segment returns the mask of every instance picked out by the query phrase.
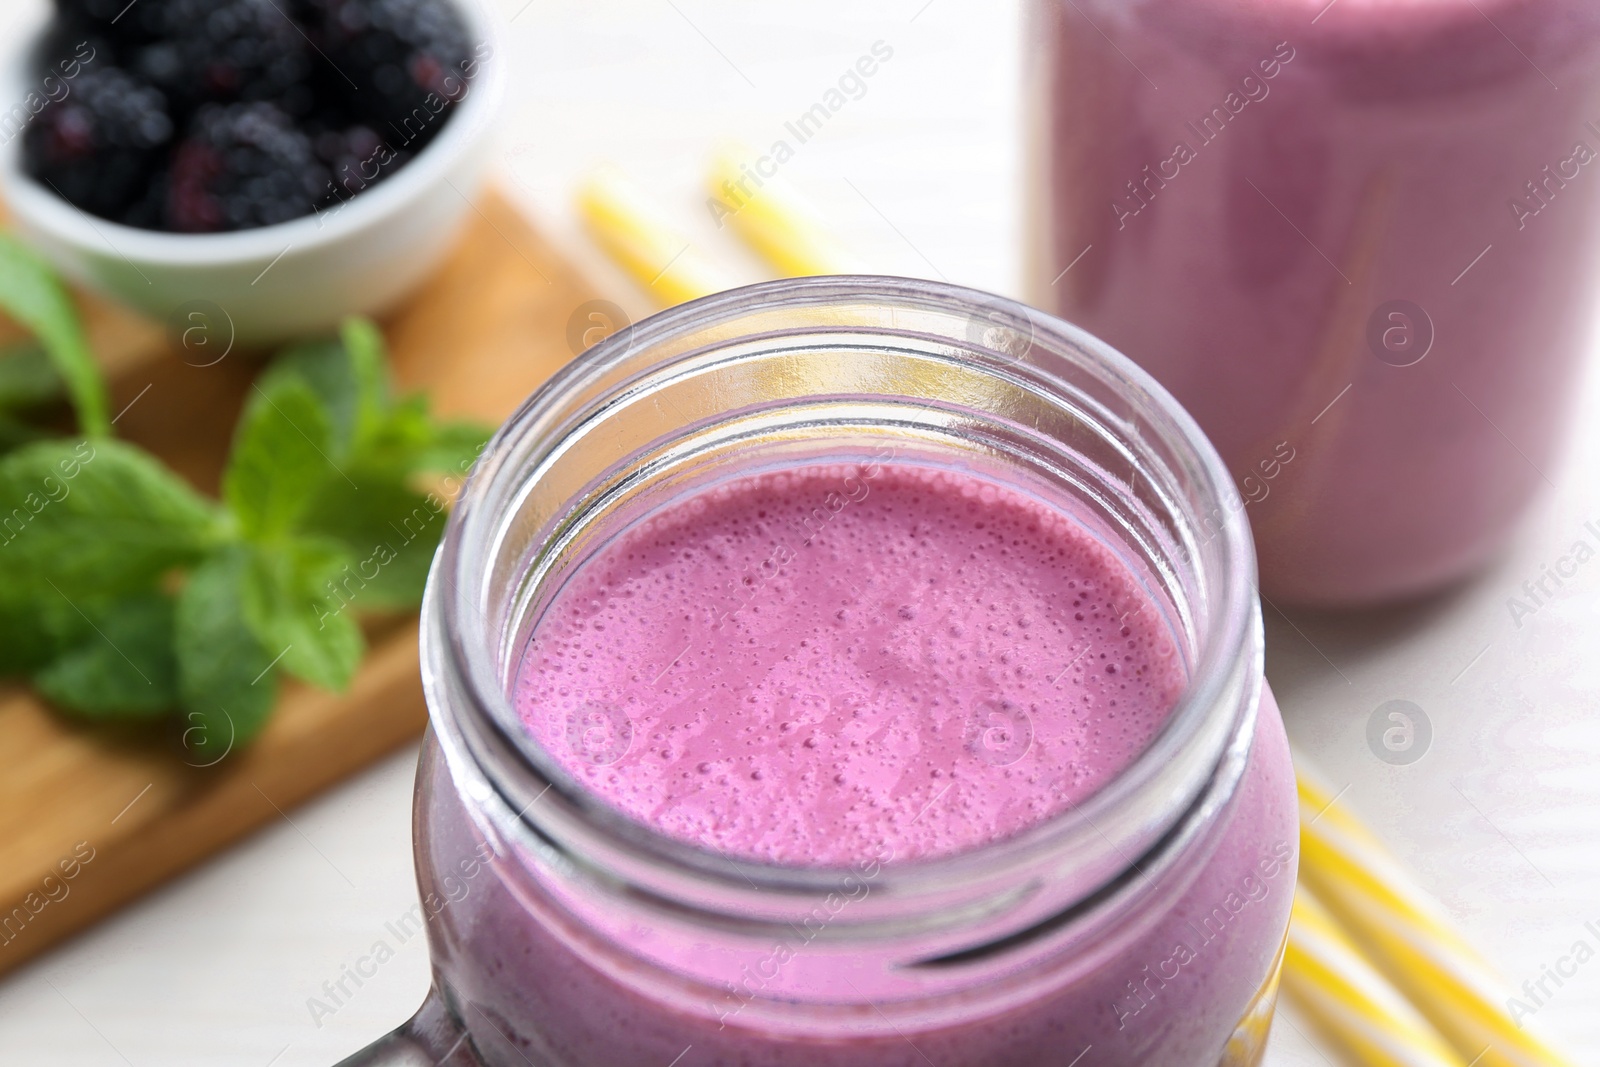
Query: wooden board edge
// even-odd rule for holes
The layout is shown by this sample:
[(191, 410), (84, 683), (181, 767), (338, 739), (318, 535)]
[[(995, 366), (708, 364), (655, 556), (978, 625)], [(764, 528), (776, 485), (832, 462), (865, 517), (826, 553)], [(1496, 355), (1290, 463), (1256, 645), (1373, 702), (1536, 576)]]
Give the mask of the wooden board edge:
[[(51, 947), (139, 897), (213, 857), (218, 850), (279, 819), (288, 819), (283, 813), (421, 735), (428, 717), (421, 689), (417, 622), (412, 620), (370, 653), (348, 694), (330, 694), (304, 688), (288, 697), (262, 736), (229, 767), (220, 764), (211, 780), (176, 804), (162, 806), (152, 797), (142, 812), (136, 803), (126, 814), (139, 816), (128, 831), (100, 841), (84, 839), (93, 856), (72, 879), (56, 878), (56, 886), (39, 886), (18, 899), (0, 902), (0, 976), (13, 971)], [(372, 716), (373, 706), (386, 706), (388, 714)]]

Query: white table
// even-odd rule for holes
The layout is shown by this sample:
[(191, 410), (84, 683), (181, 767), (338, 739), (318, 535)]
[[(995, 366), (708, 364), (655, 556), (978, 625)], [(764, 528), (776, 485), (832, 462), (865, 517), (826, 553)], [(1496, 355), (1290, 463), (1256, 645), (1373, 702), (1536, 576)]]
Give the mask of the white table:
[[(502, 143), (505, 182), (545, 229), (590, 258), (569, 212), (572, 182), (596, 161), (616, 160), (659, 195), (698, 243), (753, 281), (763, 270), (711, 221), (699, 185), (707, 154), (722, 137), (766, 145), (879, 39), (894, 56), (784, 169), (874, 267), (1016, 293), (1019, 240), (1016, 12), (1013, 4), (981, 0), (833, 0), (756, 4), (730, 0), (498, 0), (511, 22), (515, 88)], [(1578, 441), (1509, 555), (1470, 586), (1426, 607), (1361, 619), (1269, 618), (1269, 671), (1296, 742), (1345, 792), (1343, 799), (1386, 835), (1515, 984), (1535, 978), (1600, 919), (1600, 564), (1591, 563), (1519, 629), (1504, 600), (1600, 518), (1600, 390), (1589, 387)], [(415, 901), (408, 839), (414, 748), (388, 759), (0, 983), (0, 1065), (324, 1067), (401, 1021), (422, 998), (429, 973), (420, 939), (408, 943), (337, 1014), (315, 1023), (305, 1002)], [(1583, 1062), (1600, 1063), (1600, 961), (1589, 962), (1537, 1016)], [(1434, 722), (1433, 749), (1413, 766), (1388, 766), (1369, 752), (1364, 733), (1372, 709), (1392, 697), (1416, 701)], [(1275, 1030), (1271, 1067), (1327, 1064), (1292, 1015)], [(5, 23), (41, 0), (8, 0)]]

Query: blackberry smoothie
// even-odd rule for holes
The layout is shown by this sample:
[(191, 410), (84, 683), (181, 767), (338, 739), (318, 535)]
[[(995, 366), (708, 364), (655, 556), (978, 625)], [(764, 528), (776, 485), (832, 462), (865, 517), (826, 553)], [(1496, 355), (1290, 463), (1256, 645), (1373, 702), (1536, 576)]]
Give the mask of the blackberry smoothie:
[(788, 279), (715, 295), (648, 319), (578, 357), (508, 420), (472, 471), (434, 561), (421, 616), (421, 673), (431, 721), (419, 768), (414, 844), (435, 980), (421, 1011), (344, 1067), (429, 1063), (461, 1067), (1229, 1067), (1259, 1063), (1272, 1017), (1298, 855), (1296, 790), (1282, 723), (1266, 683), (1253, 547), (1227, 469), (1193, 422), (1140, 368), (1083, 331), (996, 296), (911, 278)]
[[(754, 945), (722, 945), (707, 931), (654, 929), (623, 906), (554, 883), (487, 883), (442, 915), (441, 964), (454, 996), (495, 1021), (486, 1060), (551, 1067), (794, 1065), (813, 1067), (1132, 1065), (1191, 1067), (1254, 1062), (1266, 1034), (1295, 866), (1292, 772), (1278, 714), (1266, 691), (1252, 753), (1227, 815), (1197, 839), (1183, 862), (1150, 881), (1155, 904), (1124, 918), (1094, 951), (1078, 958), (1042, 940), (972, 981), (959, 964), (885, 966), (873, 950), (835, 937), (900, 865), (972, 850), (1019, 834), (1083, 803), (1132, 762), (1166, 721), (1189, 676), (1161, 606), (1126, 564), (1079, 519), (1015, 489), (961, 470), (874, 460), (782, 468), (728, 481), (665, 507), (618, 534), (569, 578), (539, 619), (515, 677), (514, 705), (529, 732), (581, 787), (628, 818), (727, 861), (848, 871), (840, 890), (819, 895), (807, 919)], [(453, 870), (475, 838), (458, 811), (434, 802), (423, 869)], [(423, 768), (435, 798), (450, 796), (437, 761)]]
[(1264, 592), (1303, 603), (1355, 605), (1420, 594), (1468, 573), (1492, 556), (1553, 469), (1594, 301), (1600, 194), (1600, 5), (1577, 0), (1029, 0), (1034, 246), (1029, 270), (1032, 300), (1101, 336), (1146, 368), (1195, 416), (1232, 470), (1255, 532)]

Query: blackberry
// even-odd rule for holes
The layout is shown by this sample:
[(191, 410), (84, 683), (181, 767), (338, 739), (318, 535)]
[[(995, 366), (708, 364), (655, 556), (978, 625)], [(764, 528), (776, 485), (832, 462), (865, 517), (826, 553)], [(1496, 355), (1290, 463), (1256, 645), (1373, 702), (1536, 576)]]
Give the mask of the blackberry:
[(472, 51), (464, 22), (449, 0), (56, 0), (58, 17), (35, 55), (39, 76), (69, 90), (39, 112), (23, 139), (26, 171), (87, 211), (138, 227), (190, 232), (232, 230), (280, 223), (347, 199), (394, 172), (435, 135), (466, 88)]
[(173, 155), (168, 185), (165, 222), (168, 228), (179, 232), (206, 232), (244, 229), (284, 222), (310, 213), (328, 192), (330, 174), (316, 157), (308, 137), (274, 104), (258, 102), (227, 105), (207, 104), (196, 113), (187, 136), (179, 143)]
[(170, 183), (170, 177), (166, 166), (162, 165), (152, 172), (146, 181), (144, 189), (123, 208), (117, 220), (127, 226), (150, 230), (166, 230), (166, 208)]
[(371, 127), (358, 123), (345, 125), (334, 120), (310, 131), (315, 152), (329, 170), (332, 183), (324, 200), (329, 203), (346, 200), (374, 183), (387, 177), (410, 160), (411, 153), (403, 149), (394, 149)]
[(277, 5), (277, 0), (140, 0), (141, 4), (152, 4), (146, 19), (157, 38), (139, 48), (133, 65), (183, 107), (206, 101), (271, 101), (290, 114), (309, 113), (313, 102), (309, 80), (313, 55), (304, 33)]
[(119, 45), (136, 44), (153, 39), (156, 34), (154, 28), (146, 24), (143, 12), (137, 10), (145, 5), (158, 6), (163, 0), (139, 0), (130, 6), (127, 0), (56, 0), (60, 23), (72, 25), (105, 38)]
[(326, 52), (334, 67), (357, 86), (352, 93), (345, 84), (350, 107), (397, 145), (415, 150), (432, 138), (443, 121), (445, 108), (465, 91), (464, 65), (472, 55), (467, 30), (457, 12), (442, 0), (306, 0), (320, 11), (319, 27)]
[(120, 66), (118, 49), (110, 37), (92, 26), (76, 20), (58, 19), (50, 23), (32, 55), (35, 74), (41, 80), (47, 76), (72, 80), (83, 70), (92, 67)]
[(69, 94), (45, 107), (27, 129), (24, 138), (24, 168), (30, 176), (51, 187), (70, 202), (95, 215), (115, 219), (141, 191), (175, 132), (164, 94), (138, 77), (116, 67), (89, 65), (73, 80)]

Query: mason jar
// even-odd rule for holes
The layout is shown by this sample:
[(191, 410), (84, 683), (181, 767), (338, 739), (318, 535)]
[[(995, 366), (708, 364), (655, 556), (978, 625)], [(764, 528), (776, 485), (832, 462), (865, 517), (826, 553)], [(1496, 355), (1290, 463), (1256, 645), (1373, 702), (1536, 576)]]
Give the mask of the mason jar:
[(1593, 318), (1600, 195), (1600, 5), (1582, 0), (1029, 0), (1026, 6), (1029, 128), (1029, 300), (1101, 336), (1155, 375), (1209, 433), (1249, 503), (1265, 595), (1305, 604), (1354, 607), (1424, 594), (1469, 574), (1493, 558), (1554, 472)]
[[(1196, 425), (1147, 374), (1085, 332), (1009, 301), (925, 280), (849, 277), (781, 281), (720, 294), (672, 309), (611, 337), (556, 374), (499, 432), (465, 486), (431, 573), (422, 619), (422, 666), (431, 719), (415, 792), (415, 852), (436, 984), (417, 1018), (346, 1063), (486, 1064), (496, 1067), (918, 1067), (1243, 1065), (1259, 1062), (1271, 1018), (1297, 864), (1296, 793), (1282, 721), (1266, 686), (1253, 557), (1242, 497)], [(711, 485), (804, 463), (865, 464), (889, 447), (899, 461), (978, 473), (1062, 510), (1109, 550), (1149, 595), (1182, 663), (1184, 689), (1158, 733), (1129, 764), (1081, 802), (1014, 835), (946, 855), (901, 860), (880, 852), (829, 867), (730, 857), (635, 821), (594, 794), (523, 727), (510, 696), (521, 655), (560, 585), (621, 531)]]

